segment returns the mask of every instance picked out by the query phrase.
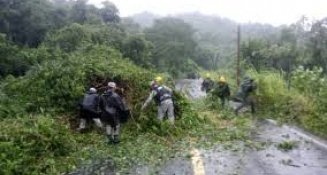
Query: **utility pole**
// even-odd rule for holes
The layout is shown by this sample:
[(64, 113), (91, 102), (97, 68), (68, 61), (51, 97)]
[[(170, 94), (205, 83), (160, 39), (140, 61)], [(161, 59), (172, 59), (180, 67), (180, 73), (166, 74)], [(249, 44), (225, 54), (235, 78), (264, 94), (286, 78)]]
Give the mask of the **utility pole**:
[(236, 70), (237, 68), (236, 73), (237, 85), (239, 88), (240, 82), (240, 44), (241, 32), (240, 25), (238, 25), (237, 28), (237, 66)]

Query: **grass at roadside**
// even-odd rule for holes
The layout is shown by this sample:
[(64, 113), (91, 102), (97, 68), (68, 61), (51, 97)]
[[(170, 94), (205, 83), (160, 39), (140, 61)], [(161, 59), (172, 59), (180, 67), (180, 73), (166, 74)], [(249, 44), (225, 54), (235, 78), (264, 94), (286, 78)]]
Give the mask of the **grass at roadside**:
[[(163, 136), (150, 132), (137, 132), (130, 129), (135, 127), (124, 126), (121, 138), (122, 142), (118, 145), (110, 145), (103, 134), (95, 131), (83, 134), (77, 133), (71, 129), (67, 117), (53, 118), (49, 116), (35, 116), (27, 118), (15, 119), (5, 119), (0, 122), (2, 130), (0, 152), (11, 152), (11, 157), (1, 157), (2, 162), (1, 167), (5, 175), (14, 171), (17, 173), (24, 173), (19, 171), (25, 171), (37, 174), (58, 174), (75, 171), (84, 167), (93, 167), (100, 160), (113, 160), (117, 171), (123, 174), (128, 173), (133, 167), (145, 165), (151, 169), (160, 166), (168, 160), (176, 156), (183, 156), (187, 157), (192, 147), (202, 148), (209, 148), (216, 144), (227, 144), (234, 141), (245, 140), (249, 133), (249, 128), (252, 122), (247, 118), (225, 117), (225, 115), (233, 115), (226, 112), (222, 112), (212, 111), (207, 108), (203, 101), (197, 101), (192, 104), (192, 111), (198, 113), (198, 117), (202, 119), (200, 124), (196, 127), (190, 127), (190, 129), (179, 131), (179, 135), (167, 135)], [(164, 127), (171, 127), (164, 123)], [(24, 167), (27, 163), (31, 166)], [(7, 153), (1, 156), (9, 156)], [(128, 125), (132, 125), (131, 121)]]
[[(234, 115), (226, 111), (222, 112), (213, 111), (206, 108), (206, 104), (201, 100), (192, 103), (194, 112), (196, 111), (203, 120), (199, 127), (195, 127), (186, 132), (182, 132), (180, 136), (176, 137), (172, 136), (165, 137), (150, 133), (146, 133), (138, 135), (131, 134), (133, 131), (124, 130), (122, 136), (122, 142), (117, 146), (108, 145), (103, 141), (104, 137), (100, 136), (97, 140), (101, 140), (97, 143), (96, 142), (98, 155), (106, 155), (111, 157), (114, 161), (120, 172), (123, 173), (129, 172), (131, 167), (146, 165), (150, 169), (155, 170), (156, 167), (160, 167), (169, 159), (176, 157), (188, 157), (190, 152), (193, 147), (202, 148), (202, 149), (209, 148), (217, 144), (228, 145), (232, 142), (245, 140), (249, 138), (250, 128), (252, 124), (250, 118), (238, 118), (234, 116), (227, 118), (223, 115)], [(94, 149), (92, 143), (84, 143), (88, 145), (84, 151), (89, 152)]]

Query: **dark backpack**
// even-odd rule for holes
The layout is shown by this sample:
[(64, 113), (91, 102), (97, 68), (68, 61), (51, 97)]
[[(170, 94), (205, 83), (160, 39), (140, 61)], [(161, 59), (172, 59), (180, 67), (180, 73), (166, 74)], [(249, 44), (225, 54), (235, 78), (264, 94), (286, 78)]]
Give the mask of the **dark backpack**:
[(157, 104), (159, 104), (163, 101), (167, 99), (171, 99), (172, 97), (172, 93), (167, 89), (162, 86), (158, 86), (160, 87), (156, 87), (154, 90), (158, 93), (157, 94), (154, 99)]
[(117, 103), (116, 105), (115, 93), (113, 92), (108, 92), (110, 93), (106, 93), (102, 96), (103, 98), (103, 100), (105, 104), (104, 109), (106, 113), (110, 116), (114, 116), (117, 115), (117, 111), (119, 108)]
[(122, 99), (123, 103), (123, 109), (119, 111), (120, 118), (120, 122), (122, 123), (126, 123), (130, 117), (130, 111), (127, 104), (126, 100), (124, 98)]
[(98, 95), (96, 93), (92, 94), (89, 93), (85, 94), (84, 98), (81, 104), (82, 108), (85, 109), (92, 110), (96, 110), (98, 105)]

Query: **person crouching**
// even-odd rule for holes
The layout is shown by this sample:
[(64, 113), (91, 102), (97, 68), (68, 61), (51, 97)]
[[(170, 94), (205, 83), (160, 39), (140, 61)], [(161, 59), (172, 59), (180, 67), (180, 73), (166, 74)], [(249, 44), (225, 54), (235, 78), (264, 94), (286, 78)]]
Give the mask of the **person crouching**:
[(80, 121), (79, 128), (76, 130), (80, 132), (83, 131), (86, 127), (86, 123), (88, 123), (92, 120), (94, 121), (97, 127), (102, 128), (102, 124), (99, 118), (99, 114), (97, 110), (98, 109), (99, 97), (95, 88), (90, 88), (85, 94), (82, 102), (80, 105), (80, 113), (79, 118), (80, 116)]

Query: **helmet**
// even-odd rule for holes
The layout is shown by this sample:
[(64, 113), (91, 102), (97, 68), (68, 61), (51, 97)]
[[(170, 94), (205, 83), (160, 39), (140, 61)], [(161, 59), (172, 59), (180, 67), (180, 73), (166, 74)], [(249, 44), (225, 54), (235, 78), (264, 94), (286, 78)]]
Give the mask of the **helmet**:
[(210, 76), (209, 72), (208, 74), (207, 72), (205, 75), (206, 78), (209, 78)]
[(222, 82), (225, 83), (226, 81), (225, 77), (223, 76), (220, 77), (218, 82)]
[(114, 82), (109, 82), (108, 85), (108, 87), (112, 88), (116, 88), (116, 83)]
[(156, 84), (157, 83), (161, 83), (163, 79), (161, 76), (157, 76), (155, 79)]
[(89, 92), (94, 93), (98, 92), (97, 91), (96, 89), (92, 87), (92, 88), (89, 89)]

